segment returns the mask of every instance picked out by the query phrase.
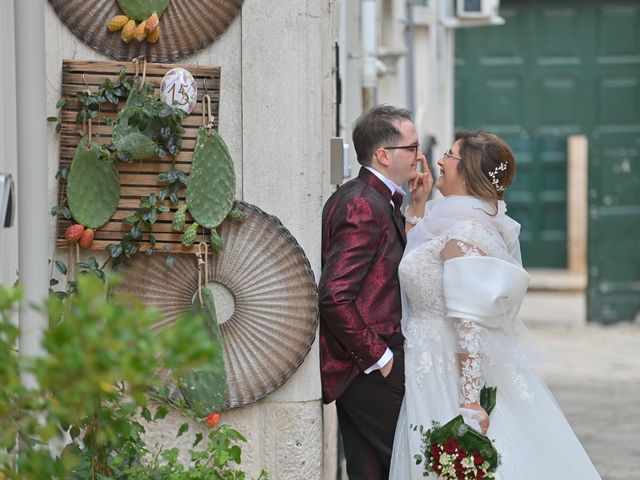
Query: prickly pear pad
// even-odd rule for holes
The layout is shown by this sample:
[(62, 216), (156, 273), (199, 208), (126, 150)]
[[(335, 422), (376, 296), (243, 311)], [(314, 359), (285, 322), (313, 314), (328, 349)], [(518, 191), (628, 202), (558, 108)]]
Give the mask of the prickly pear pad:
[(148, 95), (152, 92), (151, 85), (145, 84), (139, 92), (140, 80), (136, 78), (134, 79), (130, 94), (123, 109), (118, 114), (118, 118), (113, 128), (113, 139), (114, 143), (118, 143), (123, 138), (129, 134), (135, 132), (139, 132), (138, 128), (129, 124), (129, 119), (134, 112), (135, 107), (138, 107), (144, 104), (145, 98)]
[(200, 127), (198, 131), (198, 138), (194, 152), (191, 172), (187, 185), (186, 199), (189, 211), (196, 222), (200, 225), (210, 229), (217, 227), (222, 222), (233, 206), (235, 194), (235, 175), (233, 163), (226, 145), (217, 132), (213, 131), (209, 133), (207, 127)]
[(96, 143), (92, 143), (88, 149), (89, 139), (85, 136), (81, 140), (76, 149), (69, 172), (67, 187), (67, 193), (68, 205), (75, 220), (86, 227), (98, 228), (107, 223), (117, 209), (120, 196), (120, 184), (118, 172), (113, 163), (107, 160), (107, 156)]
[(168, 6), (171, 0), (117, 0), (118, 5), (127, 16), (137, 21), (141, 21), (146, 19), (155, 11), (160, 17)]
[(149, 134), (153, 131), (154, 126), (150, 124), (144, 131), (141, 131), (138, 125), (131, 125), (129, 120), (134, 113), (135, 109), (139, 108), (144, 105), (146, 99), (153, 91), (150, 85), (146, 84), (139, 91), (140, 80), (136, 78), (133, 83), (132, 89), (124, 108), (119, 112), (117, 121), (114, 126), (112, 139), (118, 150), (125, 153), (135, 160), (141, 160), (153, 157), (156, 153), (156, 143), (151, 139)]
[(182, 376), (180, 384), (181, 392), (193, 410), (198, 414), (203, 417), (213, 412), (219, 411), (223, 407), (227, 389), (227, 378), (223, 358), (222, 337), (216, 313), (213, 295), (208, 289), (202, 288), (201, 292), (203, 297), (204, 305), (200, 305), (200, 301), (197, 293), (192, 306), (192, 312), (203, 314), (209, 334), (217, 349), (217, 355), (210, 359), (209, 363), (197, 371), (192, 371)]

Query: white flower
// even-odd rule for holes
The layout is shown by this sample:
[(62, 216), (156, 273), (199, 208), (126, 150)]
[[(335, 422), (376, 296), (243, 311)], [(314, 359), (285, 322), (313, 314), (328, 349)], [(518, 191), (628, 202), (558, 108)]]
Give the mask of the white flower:
[(439, 463), (443, 466), (443, 467), (451, 464), (453, 460), (452, 456), (446, 453), (443, 453), (440, 457)]
[(474, 461), (473, 456), (467, 456), (469, 457), (465, 457), (461, 462), (462, 466), (468, 469), (470, 469), (474, 468)]

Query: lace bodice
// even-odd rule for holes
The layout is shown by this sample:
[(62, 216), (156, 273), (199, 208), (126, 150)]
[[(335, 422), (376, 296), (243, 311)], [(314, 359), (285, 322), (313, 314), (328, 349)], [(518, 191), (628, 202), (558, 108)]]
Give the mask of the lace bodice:
[(494, 250), (494, 245), (499, 244), (500, 239), (472, 221), (460, 226), (457, 233), (433, 238), (415, 249), (403, 258), (399, 266), (399, 276), (404, 294), (403, 305), (406, 310), (403, 314), (403, 332), (410, 348), (424, 346), (421, 341), (434, 336), (441, 337), (445, 331), (452, 330), (446, 321), (442, 284), (443, 266), (443, 252), (449, 252), (448, 257), (461, 256), (478, 256)]
[[(399, 268), (399, 276), (404, 295), (403, 304), (403, 333), (406, 339), (405, 347), (413, 353), (416, 359), (416, 382), (421, 385), (423, 377), (434, 367), (442, 371), (458, 369), (460, 376), (460, 404), (478, 402), (480, 391), (483, 385), (482, 376), (482, 348), (480, 339), (483, 328), (472, 322), (447, 317), (443, 292), (443, 263), (445, 259), (464, 256), (483, 256), (494, 250), (500, 239), (479, 225), (469, 222), (461, 226), (456, 233), (431, 239), (408, 254), (401, 262)], [(444, 349), (459, 355), (446, 355), (439, 353)]]

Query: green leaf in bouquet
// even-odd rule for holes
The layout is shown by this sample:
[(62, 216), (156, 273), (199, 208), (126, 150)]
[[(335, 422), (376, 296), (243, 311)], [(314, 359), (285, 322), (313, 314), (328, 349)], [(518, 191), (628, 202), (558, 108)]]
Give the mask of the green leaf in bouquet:
[(494, 408), (496, 404), (497, 387), (488, 387), (484, 386), (480, 393), (480, 403), (482, 407), (487, 413), (489, 415)]
[(497, 467), (499, 460), (499, 456), (497, 451), (489, 438), (467, 425), (464, 420), (461, 414), (441, 426), (435, 426), (424, 434), (429, 437), (430, 442), (442, 445), (449, 439), (453, 437), (457, 439), (459, 444), (467, 451), (479, 451), (484, 458), (493, 468)]

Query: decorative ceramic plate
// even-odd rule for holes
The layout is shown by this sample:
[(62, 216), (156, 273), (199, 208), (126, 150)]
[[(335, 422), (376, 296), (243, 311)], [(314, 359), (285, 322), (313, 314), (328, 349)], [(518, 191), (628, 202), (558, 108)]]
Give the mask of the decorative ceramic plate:
[[(217, 230), (224, 243), (224, 250), (209, 256), (208, 263), (209, 288), (213, 291), (224, 343), (224, 358), (229, 387), (225, 403), (226, 408), (236, 407), (253, 402), (269, 394), (283, 384), (297, 369), (308, 353), (314, 340), (318, 322), (316, 286), (313, 273), (305, 254), (294, 238), (278, 219), (247, 203), (237, 201), (234, 206), (248, 215), (243, 223), (225, 220)], [(194, 254), (176, 254), (174, 268), (167, 267), (165, 254), (157, 253), (151, 256), (138, 255), (127, 262), (120, 272), (124, 279), (117, 290), (137, 296), (144, 304), (157, 307), (164, 315), (164, 320), (156, 327), (161, 328), (175, 322), (179, 315), (189, 310), (198, 288), (197, 260)]]

